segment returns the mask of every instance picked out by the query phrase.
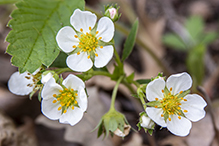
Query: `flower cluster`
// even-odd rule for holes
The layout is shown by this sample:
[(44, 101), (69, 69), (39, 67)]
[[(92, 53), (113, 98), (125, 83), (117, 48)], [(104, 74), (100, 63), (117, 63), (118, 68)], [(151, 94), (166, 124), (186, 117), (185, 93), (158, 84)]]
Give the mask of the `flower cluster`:
[[(71, 70), (79, 72), (87, 72), (76, 75), (70, 74), (64, 79), (58, 76), (66, 70), (66, 68), (50, 70), (37, 69), (33, 74), (26, 72), (23, 73), (15, 72), (9, 80), (8, 85), (10, 91), (15, 94), (20, 95), (34, 94), (38, 89), (42, 99), (41, 102), (41, 112), (47, 117), (52, 120), (59, 120), (60, 123), (66, 123), (73, 126), (81, 120), (87, 108), (88, 101), (84, 80), (88, 80), (85, 76), (91, 77), (94, 75), (105, 75), (117, 81), (113, 91), (110, 109), (102, 118), (98, 126), (98, 138), (103, 132), (104, 135), (115, 134), (122, 137), (128, 135), (131, 127), (123, 114), (115, 110), (114, 106), (117, 92), (119, 85), (123, 82), (131, 91), (131, 86), (126, 84), (133, 83), (137, 88), (137, 94), (145, 110), (140, 116), (138, 125), (139, 129), (143, 128), (152, 135), (154, 129), (155, 123), (163, 127), (167, 127), (169, 131), (178, 136), (184, 136), (188, 135), (192, 126), (191, 121), (195, 122), (205, 117), (205, 106), (207, 105), (203, 98), (197, 94), (189, 94), (192, 83), (192, 79), (188, 73), (183, 73), (172, 75), (165, 81), (165, 78), (160, 74), (156, 77), (146, 83), (141, 84), (134, 80), (134, 74), (127, 77), (124, 72), (123, 65), (116, 51), (116, 62), (115, 69), (112, 74), (108, 72), (92, 70), (93, 65), (97, 68), (101, 68), (107, 65), (112, 58), (114, 53), (113, 41), (114, 31), (114, 22), (119, 19), (118, 7), (109, 6), (105, 8), (104, 17), (100, 18), (96, 25), (97, 16), (89, 11), (83, 11), (76, 9), (70, 19), (71, 26), (66, 26), (60, 29), (56, 36), (56, 42), (61, 50), (68, 54), (66, 61), (67, 65)], [(145, 98), (150, 102), (146, 103)]]

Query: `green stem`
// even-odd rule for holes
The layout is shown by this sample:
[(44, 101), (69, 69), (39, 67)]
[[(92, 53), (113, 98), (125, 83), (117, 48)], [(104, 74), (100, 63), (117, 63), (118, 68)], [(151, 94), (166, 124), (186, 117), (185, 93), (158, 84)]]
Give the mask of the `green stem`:
[(53, 70), (58, 74), (58, 75), (64, 72), (71, 72), (73, 71), (69, 68), (60, 68), (58, 69)]
[(144, 110), (147, 108), (146, 103), (143, 96), (140, 95), (139, 97), (142, 104), (144, 108)]
[(118, 89), (119, 85), (123, 79), (124, 77), (125, 76), (121, 76), (118, 80), (114, 88), (112, 96), (111, 103), (110, 110), (115, 110), (115, 101)]
[(111, 78), (112, 76), (113, 75), (109, 73), (104, 71), (93, 71), (92, 75), (94, 76), (99, 75), (106, 76)]
[(116, 50), (114, 46), (114, 52), (116, 59), (116, 63), (117, 61), (118, 66), (122, 66), (122, 63), (118, 54), (117, 50)]

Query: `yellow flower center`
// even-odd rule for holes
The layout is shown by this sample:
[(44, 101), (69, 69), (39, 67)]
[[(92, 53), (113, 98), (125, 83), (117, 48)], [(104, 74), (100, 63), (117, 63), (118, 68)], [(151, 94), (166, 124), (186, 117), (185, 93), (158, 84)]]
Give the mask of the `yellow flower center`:
[(158, 98), (155, 98), (155, 100), (160, 102), (159, 105), (155, 105), (155, 108), (159, 108), (158, 107), (163, 109), (163, 113), (161, 115), (162, 118), (163, 116), (166, 122), (167, 118), (170, 122), (171, 120), (170, 115), (178, 115), (178, 118), (181, 119), (181, 116), (184, 116), (183, 112), (189, 112), (186, 110), (185, 109), (182, 113), (181, 106), (180, 108), (181, 102), (182, 100), (187, 101), (186, 99), (185, 99), (181, 96), (180, 96), (183, 92), (184, 91), (179, 91), (181, 92), (175, 95), (173, 95), (171, 94), (172, 88), (172, 86), (168, 91), (162, 90), (162, 92), (164, 96), (164, 98), (159, 100)]
[[(103, 48), (103, 46), (101, 46), (98, 44), (100, 39), (102, 39), (102, 37), (97, 38), (96, 36), (99, 32), (97, 30), (95, 34), (89, 33), (84, 33), (82, 28), (80, 29), (81, 33), (78, 37), (78, 35), (73, 36), (76, 38), (78, 38), (80, 42), (79, 42), (78, 46), (75, 46), (74, 44), (73, 48), (79, 48), (79, 51), (77, 53), (78, 56), (81, 52), (86, 52), (88, 54), (88, 58), (89, 60), (92, 55), (92, 58), (96, 56), (97, 58), (98, 56), (98, 54), (96, 52), (96, 48), (98, 47)], [(90, 26), (89, 28), (90, 32), (92, 30)]]
[(73, 90), (74, 89), (69, 89), (65, 88), (64, 90), (59, 90), (60, 94), (56, 95), (58, 94), (53, 94), (53, 97), (57, 99), (52, 101), (54, 102), (52, 103), (57, 103), (57, 102), (61, 105), (58, 109), (58, 110), (62, 110), (62, 113), (66, 113), (68, 108), (71, 108), (73, 111), (75, 106), (78, 107), (79, 107), (77, 100), (78, 96), (78, 95), (77, 91)]

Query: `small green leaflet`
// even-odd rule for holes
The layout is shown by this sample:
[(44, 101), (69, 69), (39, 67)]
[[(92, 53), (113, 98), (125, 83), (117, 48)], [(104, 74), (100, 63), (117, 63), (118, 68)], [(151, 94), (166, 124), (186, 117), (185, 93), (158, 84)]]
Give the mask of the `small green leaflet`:
[(13, 56), (12, 57), (11, 61), (13, 65), (19, 67), (19, 71), (22, 73), (26, 71), (32, 73), (43, 64), (47, 67), (51, 65), (56, 58), (60, 52), (57, 45), (55, 37), (60, 28), (64, 26), (70, 25), (70, 17), (73, 13), (76, 8), (84, 9), (85, 4), (84, 0), (24, 0), (17, 3), (16, 5), (18, 9), (14, 10), (11, 14), (12, 18), (7, 25), (12, 28), (6, 39), (10, 44), (7, 49), (7, 53)]
[(139, 22), (138, 19), (136, 20), (135, 21), (127, 38), (124, 45), (124, 48), (122, 56), (122, 61), (123, 61), (128, 58), (128, 57), (132, 51), (134, 46), (137, 33), (138, 27)]

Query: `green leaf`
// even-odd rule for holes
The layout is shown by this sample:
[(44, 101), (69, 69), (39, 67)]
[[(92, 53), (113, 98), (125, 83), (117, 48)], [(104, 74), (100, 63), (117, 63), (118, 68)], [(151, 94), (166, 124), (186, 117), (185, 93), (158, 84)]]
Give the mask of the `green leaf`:
[(210, 44), (212, 42), (216, 39), (217, 39), (218, 35), (219, 34), (215, 32), (211, 32), (209, 33), (205, 35), (204, 34), (204, 39), (200, 42), (206, 45)]
[(134, 46), (137, 33), (139, 23), (138, 19), (136, 20), (135, 21), (127, 38), (124, 45), (124, 48), (122, 56), (122, 61), (123, 61), (128, 58), (128, 57), (132, 51)]
[(15, 3), (19, 1), (22, 1), (20, 0), (0, 0), (0, 5), (5, 4), (11, 4)]
[(180, 37), (174, 34), (171, 33), (169, 34), (164, 35), (163, 40), (164, 44), (174, 49), (180, 50), (184, 50), (183, 51), (188, 49), (188, 48), (185, 44)]
[(32, 73), (43, 64), (47, 67), (51, 65), (58, 55), (59, 51), (56, 41), (55, 37), (60, 28), (64, 26), (70, 25), (70, 17), (76, 8), (84, 9), (85, 4), (84, 0), (24, 0), (16, 4), (18, 9), (14, 10), (11, 15), (13, 19), (7, 25), (12, 28), (6, 39), (10, 44), (7, 49), (7, 53), (13, 56), (12, 57), (11, 61), (13, 65), (19, 67), (19, 71), (22, 73), (26, 71)]
[(200, 34), (203, 33), (204, 25), (204, 23), (201, 17), (199, 16), (192, 16), (185, 22), (185, 26), (188, 31), (193, 39), (196, 41), (199, 40)]
[(66, 59), (68, 56), (66, 53), (62, 52), (60, 52), (58, 56), (55, 60), (50, 67), (67, 68), (65, 67), (67, 67), (66, 63)]
[(138, 82), (140, 84), (147, 84), (152, 80), (150, 79), (139, 79), (135, 81)]
[(201, 85), (204, 75), (205, 72), (204, 67), (204, 55), (206, 50), (206, 46), (202, 44), (201, 44), (190, 50), (187, 58), (186, 62), (188, 69), (188, 70), (192, 77), (194, 82), (194, 87), (198, 86), (196, 85)]

